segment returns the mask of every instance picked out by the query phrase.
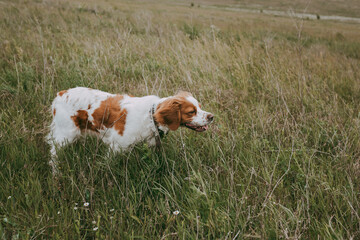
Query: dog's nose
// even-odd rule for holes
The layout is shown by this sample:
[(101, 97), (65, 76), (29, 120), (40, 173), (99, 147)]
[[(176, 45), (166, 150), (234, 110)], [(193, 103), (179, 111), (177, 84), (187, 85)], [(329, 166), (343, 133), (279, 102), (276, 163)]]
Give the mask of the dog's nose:
[(214, 117), (214, 115), (212, 114), (208, 114), (207, 117), (208, 122), (209, 121), (213, 121)]

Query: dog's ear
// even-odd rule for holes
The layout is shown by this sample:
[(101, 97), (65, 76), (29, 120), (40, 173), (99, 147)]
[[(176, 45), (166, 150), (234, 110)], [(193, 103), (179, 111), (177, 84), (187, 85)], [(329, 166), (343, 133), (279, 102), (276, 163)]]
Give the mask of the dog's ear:
[(159, 105), (154, 115), (155, 120), (161, 125), (165, 125), (169, 127), (169, 129), (174, 131), (178, 129), (180, 125), (181, 121), (181, 114), (180, 110), (181, 104), (181, 100), (177, 98), (173, 97), (172, 97), (159, 104)]

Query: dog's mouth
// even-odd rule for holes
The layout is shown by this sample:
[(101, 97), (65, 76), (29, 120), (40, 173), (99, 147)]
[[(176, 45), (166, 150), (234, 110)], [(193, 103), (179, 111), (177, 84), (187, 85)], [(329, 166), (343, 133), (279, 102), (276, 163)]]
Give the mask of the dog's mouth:
[(185, 123), (184, 126), (192, 130), (199, 132), (203, 132), (207, 130), (208, 129), (208, 125), (201, 126), (197, 126), (190, 123)]

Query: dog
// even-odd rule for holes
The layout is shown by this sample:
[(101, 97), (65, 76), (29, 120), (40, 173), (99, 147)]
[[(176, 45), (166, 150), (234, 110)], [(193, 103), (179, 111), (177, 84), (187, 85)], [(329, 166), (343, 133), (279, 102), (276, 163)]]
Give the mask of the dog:
[(52, 168), (54, 175), (57, 171), (57, 156), (56, 151), (83, 135), (88, 134), (99, 136), (110, 148), (113, 152), (126, 151), (137, 143), (145, 141), (150, 146), (160, 146), (160, 138), (171, 130), (174, 131), (181, 127), (185, 127), (198, 132), (206, 131), (214, 118), (213, 114), (202, 110), (201, 106), (195, 98), (188, 92), (181, 91), (174, 96), (162, 98), (153, 95), (141, 97), (135, 97), (131, 95), (125, 95), (113, 94), (98, 90), (83, 87), (82, 86), (58, 92), (52, 104), (52, 112), (53, 118), (47, 140), (50, 146), (51, 158), (49, 163)]

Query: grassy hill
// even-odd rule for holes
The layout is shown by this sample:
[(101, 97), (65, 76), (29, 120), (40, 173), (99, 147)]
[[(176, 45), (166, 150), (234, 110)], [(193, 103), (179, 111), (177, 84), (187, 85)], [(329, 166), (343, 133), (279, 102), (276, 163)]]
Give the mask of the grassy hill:
[[(3, 239), (273, 239), (358, 239), (360, 235), (360, 204), (359, 200), (360, 178), (360, 24), (297, 19), (228, 11), (176, 4), (172, 1), (151, 2), (145, 1), (60, 1), (18, 0), (0, 2), (0, 234)], [(140, 144), (130, 152), (108, 156), (105, 147), (97, 138), (86, 138), (64, 149), (60, 154), (62, 176), (57, 180), (52, 178), (49, 162), (49, 148), (44, 140), (51, 117), (50, 106), (57, 91), (82, 85), (116, 93), (130, 93), (136, 96), (155, 94), (163, 97), (172, 95), (180, 89), (192, 92), (206, 110), (216, 114), (215, 122), (206, 133), (195, 133), (185, 128), (171, 133), (164, 139), (161, 153)]]

